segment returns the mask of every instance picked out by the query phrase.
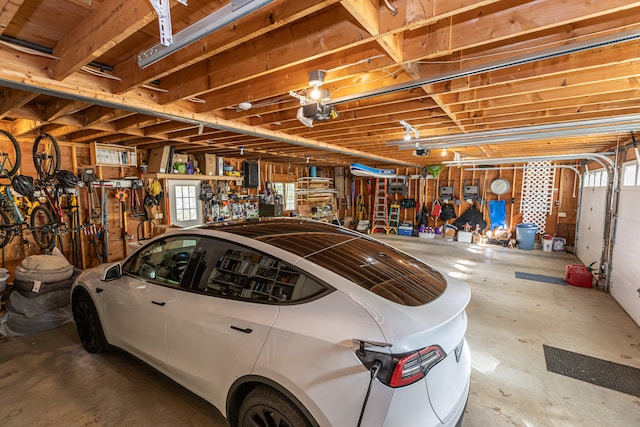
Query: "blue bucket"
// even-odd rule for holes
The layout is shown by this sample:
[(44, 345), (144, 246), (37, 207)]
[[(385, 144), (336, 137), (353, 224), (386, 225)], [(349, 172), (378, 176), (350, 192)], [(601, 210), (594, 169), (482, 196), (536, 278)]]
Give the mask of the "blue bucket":
[(521, 223), (516, 226), (516, 238), (517, 244), (519, 249), (528, 250), (534, 249), (535, 236), (537, 232), (537, 225), (532, 223)]

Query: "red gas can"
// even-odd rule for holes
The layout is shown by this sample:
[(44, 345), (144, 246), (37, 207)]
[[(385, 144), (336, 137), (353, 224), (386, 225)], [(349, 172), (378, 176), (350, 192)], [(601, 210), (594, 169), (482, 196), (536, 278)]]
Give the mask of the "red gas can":
[(574, 264), (572, 265), (567, 265), (566, 270), (565, 281), (569, 284), (575, 286), (591, 288), (592, 286), (592, 279), (593, 277), (591, 272), (586, 266), (579, 264)]

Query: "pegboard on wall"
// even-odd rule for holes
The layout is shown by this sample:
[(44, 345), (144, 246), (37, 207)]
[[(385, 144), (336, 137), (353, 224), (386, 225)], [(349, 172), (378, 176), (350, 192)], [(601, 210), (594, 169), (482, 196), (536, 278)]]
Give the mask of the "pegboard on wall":
[(552, 213), (553, 203), (553, 186), (555, 178), (555, 169), (550, 161), (538, 161), (534, 162), (529, 162), (524, 170), (522, 184), (522, 196), (520, 210), (523, 216), (522, 223), (533, 223), (537, 225), (538, 233), (545, 234), (546, 222), (547, 216)]

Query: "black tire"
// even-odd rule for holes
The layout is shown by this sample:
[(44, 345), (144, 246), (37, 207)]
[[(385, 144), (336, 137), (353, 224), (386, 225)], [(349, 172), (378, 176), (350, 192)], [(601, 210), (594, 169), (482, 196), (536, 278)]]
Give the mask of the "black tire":
[(8, 178), (12, 177), (17, 171), (20, 166), (21, 158), (21, 153), (19, 144), (15, 138), (10, 133), (0, 129), (0, 176)]
[(311, 427), (311, 424), (303, 414), (296, 406), (280, 393), (272, 389), (265, 386), (259, 386), (248, 394), (240, 406), (238, 418), (238, 427)]
[(60, 151), (59, 146), (55, 138), (48, 134), (41, 134), (36, 139), (33, 146), (33, 161), (39, 178), (45, 180), (52, 178), (59, 169), (60, 163)]
[(99, 316), (92, 300), (88, 294), (84, 291), (76, 291), (79, 293), (73, 298), (72, 311), (78, 334), (81, 342), (86, 351), (90, 353), (102, 353), (108, 349), (108, 344), (104, 335)]
[(12, 232), (10, 223), (8, 218), (4, 211), (0, 211), (0, 248), (4, 248), (9, 242), (11, 237)]
[(57, 228), (51, 212), (45, 206), (38, 206), (33, 209), (30, 218), (30, 224), (33, 237), (38, 246), (43, 249), (51, 249), (54, 245), (56, 236), (55, 231)]

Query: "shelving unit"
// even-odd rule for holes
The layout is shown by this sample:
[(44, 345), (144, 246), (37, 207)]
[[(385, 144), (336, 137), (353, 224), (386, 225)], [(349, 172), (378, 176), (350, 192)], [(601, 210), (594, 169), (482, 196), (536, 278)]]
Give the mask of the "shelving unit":
[(333, 178), (307, 177), (297, 178), (296, 187), (297, 199), (298, 203), (308, 204), (323, 203), (333, 204), (338, 191), (333, 188)]
[(148, 173), (142, 176), (145, 179), (170, 179), (189, 180), (212, 181), (231, 181), (242, 182), (244, 176), (215, 176), (199, 174), (180, 174), (158, 173)]
[(335, 199), (338, 191), (333, 188), (333, 178), (311, 177), (303, 177), (297, 179), (296, 186), (298, 210), (302, 213), (308, 211), (308, 216), (314, 219), (324, 221), (331, 221), (335, 216)]
[(207, 286), (207, 290), (230, 296), (238, 296), (251, 299), (273, 301), (282, 301), (289, 300), (300, 277), (299, 273), (287, 267), (276, 259), (252, 253), (246, 253), (232, 250), (228, 250), (220, 260), (212, 278)]
[(102, 166), (128, 166), (137, 167), (137, 152), (135, 147), (130, 147), (108, 144), (104, 144), (93, 142), (90, 146), (91, 161), (93, 165)]

